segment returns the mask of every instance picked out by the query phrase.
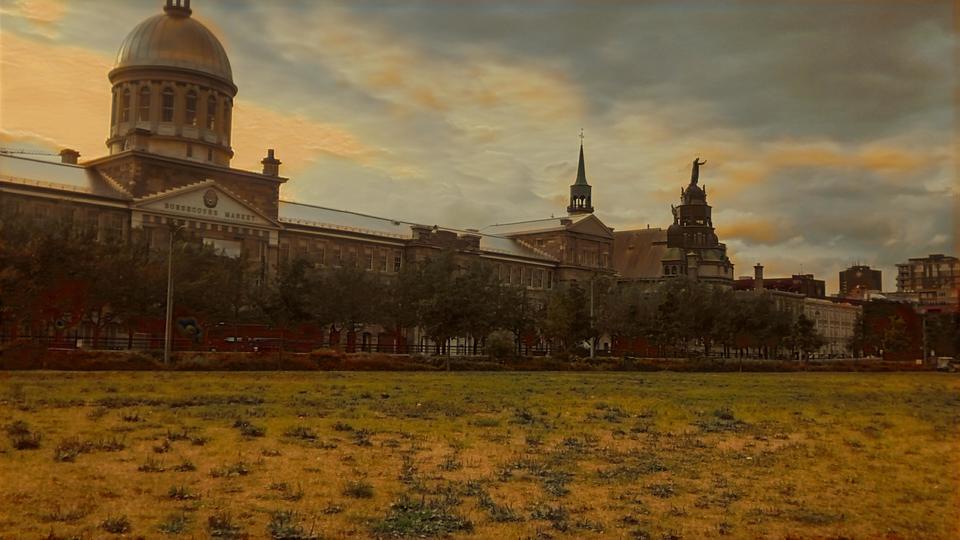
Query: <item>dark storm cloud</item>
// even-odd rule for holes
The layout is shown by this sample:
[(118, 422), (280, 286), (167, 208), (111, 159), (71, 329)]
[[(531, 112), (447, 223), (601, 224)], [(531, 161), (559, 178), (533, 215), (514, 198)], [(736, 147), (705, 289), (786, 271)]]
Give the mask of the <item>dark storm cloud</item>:
[(949, 3), (849, 2), (834, 4), (811, 2), (751, 2), (745, 3), (681, 2), (659, 3), (576, 2), (513, 4), (421, 2), (417, 3), (351, 2), (351, 9), (373, 22), (417, 38), (422, 47), (437, 55), (455, 55), (478, 48), (506, 55), (528, 56), (571, 70), (571, 79), (583, 85), (598, 115), (622, 98), (674, 99), (680, 97), (718, 103), (719, 120), (768, 136), (788, 134), (792, 136), (824, 135), (841, 139), (862, 139), (895, 132), (911, 122), (924, 121), (931, 128), (945, 129), (950, 119), (942, 114), (942, 105), (950, 96), (951, 9)]
[[(693, 156), (700, 153), (710, 162), (703, 172), (722, 242), (727, 240), (738, 264), (766, 263), (828, 274), (854, 259), (885, 266), (931, 251), (950, 251), (956, 195), (952, 122), (955, 75), (951, 2), (876, 1), (624, 2), (299, 1), (193, 0), (194, 14), (224, 40), (240, 91), (234, 129), (235, 167), (257, 167), (261, 148), (275, 147), (291, 180), (284, 187), (285, 198), (431, 224), (472, 227), (562, 213), (575, 171), (579, 128), (586, 128), (587, 172), (600, 218), (617, 229), (666, 225)], [(159, 12), (160, 0), (67, 4), (66, 13), (39, 26), (14, 14), (4, 18), (4, 29), (49, 44), (92, 49), (112, 58), (124, 35), (143, 18)], [(33, 122), (18, 127), (39, 137), (60, 138)], [(109, 89), (105, 73), (95, 76), (106, 109)], [(90, 146), (102, 149), (102, 134), (92, 130)], [(52, 110), (64, 100), (51, 100), (50, 117), (70, 113)]]

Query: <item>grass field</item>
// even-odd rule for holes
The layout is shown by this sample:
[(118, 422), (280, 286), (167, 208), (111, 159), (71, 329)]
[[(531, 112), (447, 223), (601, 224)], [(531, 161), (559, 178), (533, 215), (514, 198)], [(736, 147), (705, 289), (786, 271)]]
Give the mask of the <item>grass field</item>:
[(385, 538), (396, 537), (697, 539), (702, 538), (959, 538), (960, 530), (960, 377), (931, 373), (825, 374), (519, 373), (103, 373), (9, 372), (0, 374), (0, 417), (5, 430), (0, 448), (0, 538)]

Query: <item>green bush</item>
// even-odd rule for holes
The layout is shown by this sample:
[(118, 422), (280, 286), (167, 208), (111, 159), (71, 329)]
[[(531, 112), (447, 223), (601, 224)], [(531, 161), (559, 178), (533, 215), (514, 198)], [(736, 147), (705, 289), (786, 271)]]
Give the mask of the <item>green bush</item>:
[(516, 349), (514, 336), (512, 332), (501, 330), (497, 330), (487, 336), (484, 343), (485, 347), (485, 351), (490, 358), (496, 360), (511, 358), (515, 355)]

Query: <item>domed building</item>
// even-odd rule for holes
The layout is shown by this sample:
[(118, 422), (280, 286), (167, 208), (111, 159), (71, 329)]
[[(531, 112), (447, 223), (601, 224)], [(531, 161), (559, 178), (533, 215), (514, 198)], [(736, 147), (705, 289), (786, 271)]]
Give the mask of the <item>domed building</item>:
[[(592, 213), (591, 188), (586, 181), (581, 148), (579, 175), (571, 190), (570, 216), (507, 226), (464, 230), (408, 222), (283, 200), (279, 190), (288, 179), (280, 175), (281, 163), (272, 149), (266, 151), (261, 172), (232, 168), (233, 105), (238, 92), (227, 52), (218, 36), (196, 19), (189, 0), (166, 0), (161, 12), (147, 17), (121, 41), (114, 66), (107, 75), (112, 91), (106, 155), (81, 162), (75, 150), (63, 149), (60, 163), (0, 151), (0, 213), (30, 218), (30, 222), (67, 221), (96, 233), (98, 241), (122, 241), (137, 237), (165, 253), (175, 241), (201, 243), (226, 255), (245, 259), (258, 282), (263, 282), (299, 258), (318, 268), (353, 266), (384, 279), (393, 279), (407, 262), (422, 259), (448, 248), (464, 259), (484, 259), (507, 285), (529, 289), (533, 297), (544, 294), (561, 280), (586, 280), (598, 273), (612, 273), (608, 256), (613, 233)], [(417, 329), (408, 329), (402, 336), (373, 326), (355, 335), (356, 346), (386, 350), (403, 342), (424, 344)], [(87, 337), (91, 326), (84, 322), (77, 337)], [(50, 335), (63, 331), (50, 326)]]
[(158, 154), (227, 166), (233, 155), (230, 145), (230, 134), (233, 100), (237, 93), (228, 57), (220, 42), (209, 29), (192, 17), (189, 0), (178, 1), (168, 0), (163, 13), (148, 18), (135, 27), (122, 42), (109, 78), (113, 86), (110, 133), (107, 144), (110, 154), (116, 154), (135, 147), (139, 129), (140, 136), (147, 135), (141, 149)]

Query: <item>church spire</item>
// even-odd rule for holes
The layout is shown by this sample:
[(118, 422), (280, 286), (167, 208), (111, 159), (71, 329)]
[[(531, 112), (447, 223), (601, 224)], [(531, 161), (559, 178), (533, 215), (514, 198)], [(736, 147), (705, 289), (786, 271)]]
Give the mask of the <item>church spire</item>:
[(584, 155), (583, 151), (582, 132), (581, 135), (581, 142), (579, 156), (579, 161), (577, 179), (576, 177), (575, 185), (588, 185), (586, 178), (585, 171)]
[(569, 214), (592, 213), (593, 211), (591, 197), (592, 187), (587, 183), (585, 171), (585, 164), (583, 148), (583, 130), (581, 129), (580, 137), (581, 141), (579, 155), (579, 160), (577, 177), (574, 184), (570, 186), (570, 203), (567, 210)]

